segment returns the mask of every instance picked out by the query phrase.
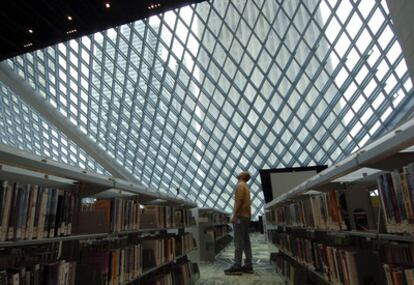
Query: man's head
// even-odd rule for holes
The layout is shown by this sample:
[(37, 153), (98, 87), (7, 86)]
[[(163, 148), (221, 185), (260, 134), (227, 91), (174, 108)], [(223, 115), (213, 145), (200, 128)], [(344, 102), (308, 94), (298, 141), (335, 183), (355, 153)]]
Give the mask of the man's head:
[(238, 181), (242, 181), (245, 182), (249, 181), (251, 177), (249, 172), (247, 171), (244, 171), (240, 172), (237, 176)]

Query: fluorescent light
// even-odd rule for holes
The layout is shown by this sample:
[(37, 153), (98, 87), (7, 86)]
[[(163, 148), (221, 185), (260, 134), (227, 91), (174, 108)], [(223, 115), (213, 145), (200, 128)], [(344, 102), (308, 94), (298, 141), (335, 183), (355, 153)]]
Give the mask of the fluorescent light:
[(67, 35), (72, 34), (78, 31), (77, 30), (77, 29), (73, 29), (66, 32), (66, 34), (69, 34)]

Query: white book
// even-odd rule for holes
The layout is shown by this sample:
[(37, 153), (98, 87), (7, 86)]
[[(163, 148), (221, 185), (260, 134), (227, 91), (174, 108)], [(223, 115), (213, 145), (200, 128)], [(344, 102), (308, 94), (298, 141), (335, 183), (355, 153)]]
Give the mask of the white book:
[(11, 280), (11, 285), (20, 285), (20, 280), (19, 273), (16, 273), (12, 275)]
[(70, 271), (70, 264), (69, 262), (65, 262), (64, 273), (64, 285), (69, 285), (69, 281), (70, 277), (69, 279)]

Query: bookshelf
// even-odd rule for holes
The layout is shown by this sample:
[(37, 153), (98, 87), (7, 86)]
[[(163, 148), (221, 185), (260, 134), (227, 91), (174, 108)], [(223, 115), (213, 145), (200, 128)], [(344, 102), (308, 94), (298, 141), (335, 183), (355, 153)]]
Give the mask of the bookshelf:
[[(300, 184), (272, 201), (265, 206), (265, 229), (269, 243), (276, 246), (280, 256), (276, 258), (275, 265), (284, 276), (286, 284), (302, 284), (307, 281), (311, 284), (414, 284), (414, 260), (410, 250), (414, 248), (414, 187), (414, 118), (407, 122), (378, 140), (362, 148), (348, 157)], [(304, 257), (309, 258), (308, 262), (303, 262)], [(364, 260), (368, 255), (370, 260)]]
[[(190, 232), (196, 228), (196, 221), (191, 215), (193, 209), (197, 207), (195, 203), (153, 191), (145, 187), (116, 178), (92, 173), (42, 158), (0, 144), (0, 202), (2, 206), (0, 213), (0, 283), (7, 279), (13, 280), (14, 284), (33, 284), (28, 280), (36, 280), (37, 284), (88, 284), (92, 285), (115, 284), (145, 284), (159, 278), (178, 280), (184, 284), (193, 284), (199, 276), (198, 267), (188, 256), (199, 248)], [(152, 250), (159, 252), (157, 264), (143, 271), (143, 264), (152, 257)], [(157, 248), (142, 250), (142, 243), (152, 239), (158, 239)], [(10, 218), (12, 208), (17, 214)], [(7, 208), (10, 213), (5, 215)]]
[(230, 213), (214, 208), (200, 208), (195, 210), (198, 218), (199, 255), (200, 261), (213, 262), (215, 259), (216, 255), (220, 253), (233, 239), (232, 234), (232, 228), (230, 222)]

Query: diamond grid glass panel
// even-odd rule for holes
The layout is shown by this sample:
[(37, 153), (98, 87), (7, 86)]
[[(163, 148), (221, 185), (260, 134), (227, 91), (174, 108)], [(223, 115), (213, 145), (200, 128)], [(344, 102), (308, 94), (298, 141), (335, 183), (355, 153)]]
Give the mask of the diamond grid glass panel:
[(44, 157), (73, 166), (89, 170), (89, 171), (108, 175), (108, 172), (88, 155), (72, 141), (42, 118), (39, 113), (33, 111), (31, 107), (24, 103), (5, 86), (0, 81), (0, 142), (4, 144), (10, 145), (25, 151), (32, 152), (37, 155)]
[[(365, 0), (354, 1), (348, 0), (235, 1), (221, 0), (203, 2), (38, 51), (12, 59), (9, 64), (65, 117), (148, 186), (175, 194), (178, 188), (182, 197), (196, 200), (200, 206), (217, 207), (232, 210), (232, 192), (236, 183), (234, 175), (242, 170), (251, 170), (252, 176), (253, 216), (261, 215), (264, 202), (258, 169), (331, 164), (356, 150), (385, 128), (414, 91), (400, 47), (393, 32), (385, 1)], [(102, 171), (89, 157), (66, 139), (38, 116), (36, 120), (22, 103), (8, 104), (2, 102), (2, 125), (6, 126), (17, 120), (13, 129), (3, 128), (2, 141), (46, 155), (62, 152), (66, 160), (83, 158), (97, 171)], [(20, 102), (10, 94), (5, 100)], [(53, 139), (51, 134), (51, 130), (60, 139)], [(25, 125), (26, 116), (32, 125)]]

